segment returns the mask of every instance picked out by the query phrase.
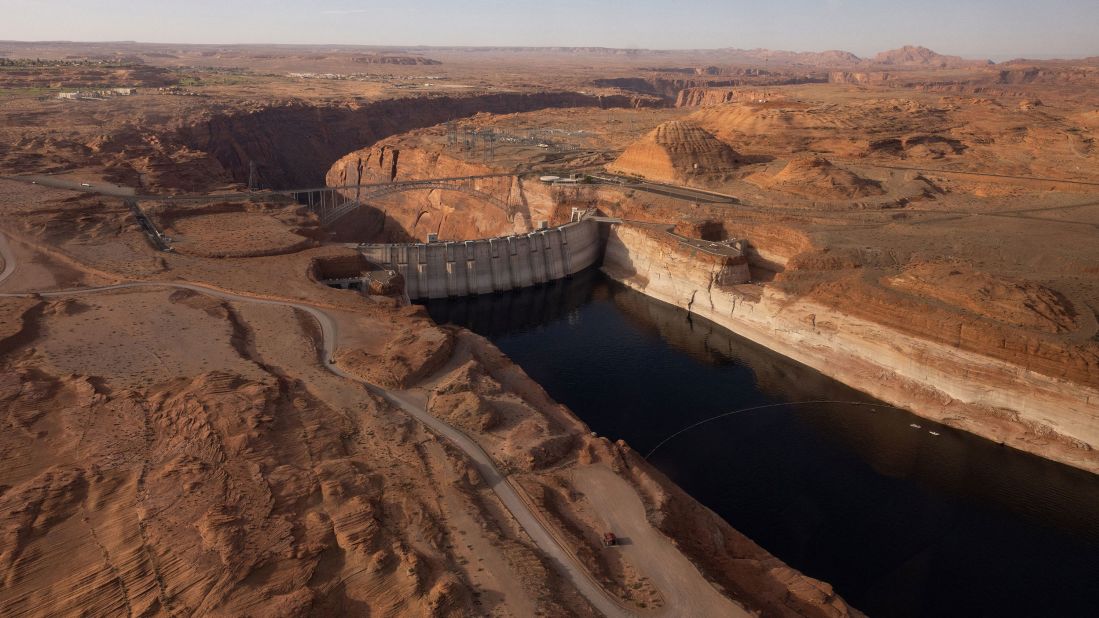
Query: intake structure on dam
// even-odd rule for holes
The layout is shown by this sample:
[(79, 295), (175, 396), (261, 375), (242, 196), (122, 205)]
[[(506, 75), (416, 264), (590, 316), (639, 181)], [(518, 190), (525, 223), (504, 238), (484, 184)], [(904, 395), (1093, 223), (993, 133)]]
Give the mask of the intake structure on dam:
[(359, 247), (364, 257), (371, 262), (396, 271), (403, 276), (408, 299), (429, 299), (503, 292), (564, 278), (594, 265), (602, 256), (601, 237), (598, 223), (595, 219), (578, 217), (575, 221), (557, 227), (537, 230), (526, 234), (465, 241), (404, 244), (364, 244)]

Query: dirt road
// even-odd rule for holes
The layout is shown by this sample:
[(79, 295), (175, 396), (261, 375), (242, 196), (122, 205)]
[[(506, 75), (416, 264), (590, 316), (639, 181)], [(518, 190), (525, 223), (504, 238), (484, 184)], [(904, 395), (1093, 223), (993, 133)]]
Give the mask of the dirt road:
[(0, 273), (0, 285), (15, 272), (17, 262), (14, 253), (10, 248), (7, 238), (4, 234), (0, 233), (0, 257), (3, 261), (3, 269)]

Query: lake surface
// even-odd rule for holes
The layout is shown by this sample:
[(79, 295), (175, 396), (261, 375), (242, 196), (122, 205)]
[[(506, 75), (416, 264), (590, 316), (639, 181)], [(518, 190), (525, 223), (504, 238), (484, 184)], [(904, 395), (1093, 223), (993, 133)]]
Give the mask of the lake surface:
[[(830, 582), (849, 603), (872, 616), (1099, 616), (1099, 477), (1010, 449), (892, 408), (708, 322), (609, 281), (597, 271), (586, 271), (567, 281), (506, 294), (425, 303), (435, 321), (462, 325), (487, 337), (600, 435), (624, 440), (642, 455), (691, 424), (745, 408), (781, 404), (770, 408), (735, 413), (702, 424), (663, 443), (649, 460), (698, 500), (785, 562), (812, 576)], [(809, 401), (850, 402), (797, 404)]]

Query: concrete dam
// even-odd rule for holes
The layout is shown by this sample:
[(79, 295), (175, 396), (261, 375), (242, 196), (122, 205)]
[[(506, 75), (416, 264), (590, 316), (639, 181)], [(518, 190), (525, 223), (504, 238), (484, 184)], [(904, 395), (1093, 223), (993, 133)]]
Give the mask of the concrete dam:
[(365, 244), (358, 246), (362, 254), (369, 262), (394, 270), (404, 278), (406, 294), (410, 300), (430, 299), (485, 294), (513, 290), (568, 277), (593, 265), (602, 258), (602, 243), (599, 222), (593, 218), (582, 218), (554, 228), (541, 229), (525, 234), (465, 241), (400, 244)]

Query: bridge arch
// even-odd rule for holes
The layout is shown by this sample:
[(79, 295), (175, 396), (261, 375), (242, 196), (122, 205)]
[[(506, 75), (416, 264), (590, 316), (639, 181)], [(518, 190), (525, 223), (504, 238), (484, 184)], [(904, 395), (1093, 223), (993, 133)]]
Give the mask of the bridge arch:
[(502, 199), (495, 195), (476, 188), (471, 179), (463, 181), (435, 181), (396, 183), (391, 185), (366, 187), (356, 191), (356, 195), (338, 206), (320, 213), (322, 225), (327, 225), (346, 215), (372, 200), (390, 195), (415, 191), (449, 191), (461, 193), (480, 199), (500, 209), (511, 222), (516, 212), (507, 199)]
[(359, 199), (368, 200), (392, 194), (415, 191), (431, 191), (435, 190), (459, 192), (487, 201), (505, 212), (509, 212), (508, 202), (490, 193), (473, 188), (452, 185), (445, 183), (432, 183), (427, 184), (404, 186), (399, 186), (366, 192)]

